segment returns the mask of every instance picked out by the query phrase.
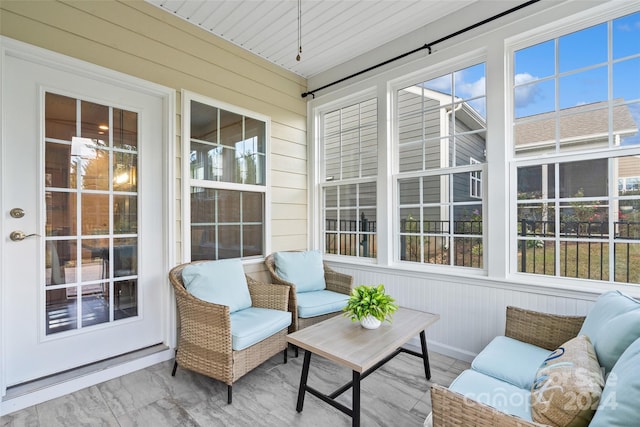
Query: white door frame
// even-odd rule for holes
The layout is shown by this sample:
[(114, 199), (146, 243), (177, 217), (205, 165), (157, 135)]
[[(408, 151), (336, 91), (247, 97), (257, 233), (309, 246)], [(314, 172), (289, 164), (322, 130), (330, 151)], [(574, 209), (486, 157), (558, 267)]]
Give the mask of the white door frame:
[[(161, 267), (166, 273), (175, 262), (175, 214), (174, 203), (176, 199), (174, 160), (176, 155), (175, 144), (176, 90), (44, 49), (5, 37), (0, 36), (0, 92), (5, 83), (4, 58), (11, 56), (52, 67), (68, 73), (100, 80), (154, 96), (163, 99), (163, 139), (162, 143), (163, 183), (163, 209), (167, 219), (162, 229), (164, 245)], [(162, 290), (163, 311), (166, 315), (163, 320), (163, 341), (167, 349), (74, 379), (10, 399), (6, 400), (5, 355), (8, 351), (5, 341), (4, 328), (10, 324), (11, 319), (5, 319), (4, 309), (0, 315), (0, 399), (0, 416), (140, 369), (173, 358), (176, 339), (176, 315), (172, 292), (167, 278)], [(9, 240), (6, 224), (9, 209), (0, 197), (0, 211), (2, 215), (0, 226), (0, 306), (4, 306), (5, 283), (3, 263), (6, 244)], [(0, 120), (0, 171), (5, 163), (5, 137), (2, 120)], [(10, 183), (0, 175), (0, 188), (3, 192)], [(3, 108), (11, 108), (0, 103), (0, 118), (4, 117)]]

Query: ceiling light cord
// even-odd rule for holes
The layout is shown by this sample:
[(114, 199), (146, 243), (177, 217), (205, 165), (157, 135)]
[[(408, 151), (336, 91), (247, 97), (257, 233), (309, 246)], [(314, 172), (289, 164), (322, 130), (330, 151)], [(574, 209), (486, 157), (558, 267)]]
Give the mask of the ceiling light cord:
[(300, 61), (301, 59), (302, 48), (301, 43), (301, 1), (303, 0), (298, 0), (298, 53), (296, 57), (296, 61)]

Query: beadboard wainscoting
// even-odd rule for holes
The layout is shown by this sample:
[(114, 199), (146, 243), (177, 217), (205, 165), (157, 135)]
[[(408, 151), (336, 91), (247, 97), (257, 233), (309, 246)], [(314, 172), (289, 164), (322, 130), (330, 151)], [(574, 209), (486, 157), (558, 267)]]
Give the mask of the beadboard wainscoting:
[(510, 305), (550, 313), (572, 315), (585, 315), (601, 291), (593, 290), (576, 290), (545, 287), (528, 284), (492, 280), (482, 276), (473, 277), (431, 274), (394, 268), (388, 268), (371, 265), (358, 265), (329, 262), (330, 266), (338, 271), (352, 275), (354, 279), (354, 286), (362, 284), (384, 284), (387, 292), (394, 297), (400, 306), (440, 314), (440, 320), (426, 331), (429, 349), (462, 360), (469, 361), (496, 336), (504, 334), (506, 306)]

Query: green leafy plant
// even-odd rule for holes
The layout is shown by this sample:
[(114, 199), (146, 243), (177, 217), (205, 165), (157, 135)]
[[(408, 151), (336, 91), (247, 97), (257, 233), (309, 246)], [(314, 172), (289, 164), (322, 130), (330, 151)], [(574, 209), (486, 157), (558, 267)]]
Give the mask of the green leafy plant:
[(391, 321), (392, 314), (398, 309), (398, 306), (393, 298), (389, 295), (385, 293), (384, 285), (375, 286), (359, 285), (352, 290), (347, 304), (343, 309), (345, 317), (350, 317), (352, 321), (360, 320), (368, 315), (370, 315), (381, 321)]

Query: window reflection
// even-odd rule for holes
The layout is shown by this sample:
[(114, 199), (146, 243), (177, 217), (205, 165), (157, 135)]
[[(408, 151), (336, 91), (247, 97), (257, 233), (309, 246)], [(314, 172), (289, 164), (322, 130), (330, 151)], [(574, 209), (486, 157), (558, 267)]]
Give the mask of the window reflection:
[(138, 211), (137, 176), (138, 117), (137, 113), (50, 93), (45, 95), (45, 166), (46, 242), (45, 247), (46, 325), (48, 334), (69, 331), (137, 315), (138, 275), (137, 236)]

